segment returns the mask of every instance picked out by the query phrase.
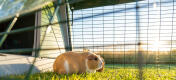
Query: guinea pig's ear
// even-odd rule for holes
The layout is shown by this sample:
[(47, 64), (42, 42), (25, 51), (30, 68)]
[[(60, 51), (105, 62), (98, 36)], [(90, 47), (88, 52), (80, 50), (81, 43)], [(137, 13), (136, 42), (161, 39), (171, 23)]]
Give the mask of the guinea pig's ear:
[(89, 52), (90, 50), (85, 48), (84, 47), (83, 52)]
[(102, 56), (98, 55), (96, 56), (100, 57)]
[(89, 59), (87, 60), (98, 60), (98, 57), (95, 55), (91, 54), (90, 55), (89, 54), (87, 58)]

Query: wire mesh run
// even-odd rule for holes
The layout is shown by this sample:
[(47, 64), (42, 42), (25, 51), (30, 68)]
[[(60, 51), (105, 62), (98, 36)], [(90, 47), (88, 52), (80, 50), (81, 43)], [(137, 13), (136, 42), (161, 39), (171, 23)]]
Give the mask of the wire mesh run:
[[(98, 53), (105, 58), (106, 63), (112, 64), (114, 65), (111, 67), (115, 68), (119, 68), (119, 66), (115, 66), (114, 64), (120, 64), (125, 68), (129, 66), (136, 66), (139, 70), (139, 76), (142, 76), (143, 70), (147, 70), (153, 64), (158, 73), (160, 69), (166, 68), (169, 70), (173, 70), (173, 67), (175, 64), (174, 54), (175, 50), (174, 30), (175, 32), (174, 23), (175, 1), (171, 0), (154, 1), (148, 0), (144, 1), (134, 2), (114, 5), (110, 6), (105, 6), (86, 9), (77, 10), (73, 10), (70, 14), (72, 14), (73, 26), (72, 27), (72, 38), (73, 50), (77, 51), (81, 51), (85, 48), (87, 48), (94, 52)], [(82, 49), (78, 49), (73, 47), (83, 47)], [(74, 20), (78, 18), (83, 18), (80, 20)], [(100, 47), (94, 47), (98, 45)]]
[[(175, 0), (146, 0), (144, 1), (139, 1), (127, 3), (88, 8), (75, 10), (74, 7), (69, 7), (68, 2), (58, 4), (54, 3), (49, 4), (36, 11), (41, 13), (41, 24), (24, 28), (16, 29), (3, 32), (0, 32), (1, 41), (0, 43), (3, 43), (6, 37), (3, 38), (3, 36), (19, 34), (24, 32), (38, 30), (40, 31), (38, 38), (40, 39), (37, 47), (33, 48), (7, 49), (1, 49), (0, 53), (15, 53), (22, 52), (20, 53), (31, 52), (36, 52), (33, 56), (33, 60), (26, 76), (27, 80), (31, 74), (34, 67), (34, 63), (38, 63), (40, 67), (41, 65), (47, 65), (45, 64), (39, 64), (38, 60), (39, 61), (44, 61), (52, 58), (52, 61), (47, 63), (48, 64), (52, 64), (52, 62), (57, 56), (69, 50), (76, 51), (82, 51), (85, 49), (89, 49), (90, 51), (102, 56), (105, 60), (106, 64), (108, 65), (107, 68), (111, 68), (115, 70), (115, 72), (110, 74), (115, 74), (115, 76), (110, 76), (113, 77), (121, 75), (118, 72), (123, 69), (129, 71), (135, 71), (134, 74), (129, 74), (141, 80), (147, 79), (146, 74), (152, 69), (156, 70), (156, 73), (152, 73), (158, 77), (167, 77), (162, 74), (162, 70), (167, 70), (168, 73), (175, 70), (175, 64), (176, 38), (175, 31), (176, 33), (175, 24)], [(67, 6), (67, 20), (63, 21), (59, 21), (59, 16), (58, 12), (63, 4)], [(69, 30), (65, 32), (69, 35), (65, 36), (63, 35), (64, 33), (61, 25), (67, 23), (68, 23), (66, 27)], [(66, 41), (64, 37), (68, 37), (70, 45), (69, 47), (66, 47)], [(0, 58), (0, 62), (4, 62)], [(173, 75), (169, 77), (174, 77)]]

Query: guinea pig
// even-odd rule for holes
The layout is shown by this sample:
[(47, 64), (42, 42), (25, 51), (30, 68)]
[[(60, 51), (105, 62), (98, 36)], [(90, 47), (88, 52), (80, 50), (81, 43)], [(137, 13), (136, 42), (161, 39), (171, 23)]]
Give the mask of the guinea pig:
[(103, 58), (100, 56), (101, 59), (103, 63), (102, 64), (102, 68), (101, 68), (95, 71), (100, 72), (102, 72), (104, 69), (105, 62)]
[(53, 65), (53, 68), (54, 72), (61, 74), (68, 74), (79, 73), (77, 74), (82, 73), (86, 73), (86, 72), (90, 73), (94, 73), (97, 72), (95, 71), (100, 69), (104, 66), (102, 66), (103, 62), (100, 56), (97, 56), (96, 54), (88, 52), (76, 53), (78, 52), (68, 52), (64, 53), (58, 56), (55, 61)]

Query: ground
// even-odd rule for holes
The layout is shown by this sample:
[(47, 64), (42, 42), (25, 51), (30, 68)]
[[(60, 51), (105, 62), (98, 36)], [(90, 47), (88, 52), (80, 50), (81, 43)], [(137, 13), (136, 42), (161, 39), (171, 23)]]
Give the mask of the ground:
[[(107, 64), (105, 69), (104, 72), (90, 73), (85, 74), (81, 74), (63, 75), (59, 75), (55, 73), (52, 72), (38, 73), (31, 75), (30, 76), (30, 80), (86, 80), (84, 79), (89, 80), (138, 80), (139, 78), (139, 70), (137, 65), (127, 64), (119, 64), (117, 65)], [(162, 64), (146, 64), (148, 65), (143, 65), (143, 77), (141, 77), (145, 80), (175, 80), (176, 78), (176, 65)], [(0, 80), (9, 79), (15, 80), (16, 79), (24, 79), (25, 75), (13, 75), (5, 77), (2, 78), (1, 76)]]

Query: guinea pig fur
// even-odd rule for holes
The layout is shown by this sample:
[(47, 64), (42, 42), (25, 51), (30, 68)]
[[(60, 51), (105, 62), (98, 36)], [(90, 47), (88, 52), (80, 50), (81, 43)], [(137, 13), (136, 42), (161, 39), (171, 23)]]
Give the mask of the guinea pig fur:
[(104, 66), (102, 66), (103, 62), (100, 56), (97, 56), (96, 54), (88, 52), (76, 53), (78, 52), (68, 52), (64, 53), (58, 56), (55, 61), (53, 65), (53, 69), (55, 73), (56, 72), (60, 74), (68, 74), (79, 73), (83, 73), (90, 72), (95, 73), (97, 69), (98, 70), (100, 69)]

